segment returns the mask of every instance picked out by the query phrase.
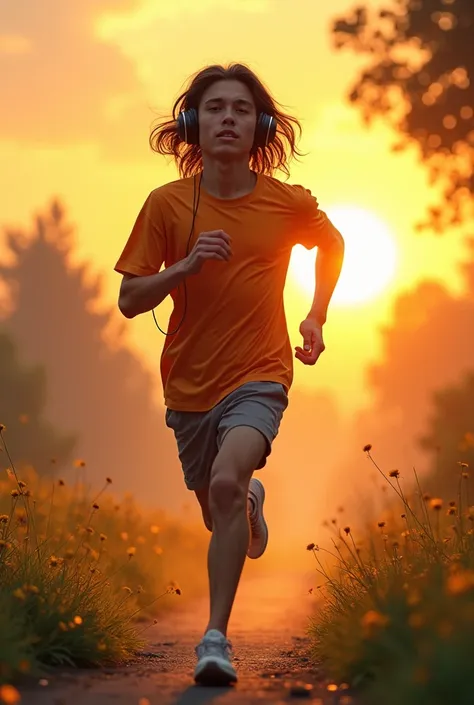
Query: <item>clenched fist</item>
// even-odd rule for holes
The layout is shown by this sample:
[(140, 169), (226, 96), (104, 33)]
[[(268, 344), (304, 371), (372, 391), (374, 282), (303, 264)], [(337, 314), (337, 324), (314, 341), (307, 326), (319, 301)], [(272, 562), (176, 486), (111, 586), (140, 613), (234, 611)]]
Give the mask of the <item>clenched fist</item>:
[(228, 261), (232, 257), (231, 240), (230, 236), (222, 230), (214, 230), (214, 231), (201, 232), (191, 252), (185, 259), (186, 272), (189, 274), (196, 274), (200, 272), (203, 265), (206, 260)]

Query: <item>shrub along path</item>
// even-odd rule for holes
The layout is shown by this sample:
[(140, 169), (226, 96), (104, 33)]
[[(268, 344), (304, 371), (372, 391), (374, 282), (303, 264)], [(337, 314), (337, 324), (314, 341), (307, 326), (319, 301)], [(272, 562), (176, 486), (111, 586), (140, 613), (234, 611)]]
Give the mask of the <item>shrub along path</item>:
[(192, 675), (195, 662), (194, 647), (200, 637), (207, 615), (207, 600), (191, 603), (180, 613), (171, 614), (148, 630), (148, 646), (135, 662), (125, 667), (83, 671), (58, 670), (48, 678), (48, 683), (21, 689), (22, 705), (104, 705), (205, 705), (212, 703), (247, 704), (264, 702), (279, 703), (301, 700), (319, 705), (333, 705), (352, 702), (345, 692), (329, 692), (317, 670), (312, 667), (307, 657), (306, 620), (313, 604), (301, 580), (290, 580), (288, 576), (269, 573), (267, 577), (246, 579), (242, 582), (236, 602), (229, 633), (233, 646), (235, 664), (239, 674), (239, 683), (230, 689), (194, 687)]

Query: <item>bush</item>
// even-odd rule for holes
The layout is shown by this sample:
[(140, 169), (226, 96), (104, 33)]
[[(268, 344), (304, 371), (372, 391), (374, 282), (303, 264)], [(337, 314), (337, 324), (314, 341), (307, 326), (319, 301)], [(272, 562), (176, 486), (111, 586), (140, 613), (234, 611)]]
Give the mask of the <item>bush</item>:
[(61, 480), (43, 482), (31, 467), (23, 469), (21, 479), (9, 455), (4, 436), (5, 427), (0, 425), (0, 435), (9, 464), (6, 480), (0, 482), (0, 663), (0, 683), (9, 683), (24, 673), (38, 675), (46, 665), (94, 666), (123, 662), (133, 656), (143, 643), (143, 634), (153, 617), (158, 616), (161, 610), (177, 606), (174, 599), (159, 599), (172, 594), (181, 595), (183, 588), (166, 576), (182, 577), (188, 593), (201, 595), (206, 587), (205, 560), (207, 541), (205, 531), (168, 518), (162, 511), (145, 517), (130, 496), (120, 505), (105, 493), (112, 481), (108, 477), (101, 491), (94, 497), (82, 486), (69, 487)]
[[(333, 541), (334, 551), (326, 551), (311, 543), (308, 547), (316, 559), (318, 573), (324, 576), (324, 585), (320, 586), (323, 600), (309, 627), (313, 658), (324, 665), (329, 677), (362, 692), (366, 704), (405, 705), (464, 705), (472, 702), (471, 678), (474, 647), (474, 507), (469, 507), (469, 479), (466, 464), (460, 464), (458, 498), (449, 502), (423, 494), (416, 474), (416, 491), (413, 498), (407, 496), (402, 488), (397, 469), (386, 475), (375, 463), (370, 453), (370, 447), (365, 447), (366, 453), (400, 499), (400, 513), (392, 511), (368, 532), (363, 543), (356, 542), (350, 527), (336, 527), (337, 540)], [(335, 559), (337, 570), (333, 573), (323, 562), (324, 553)]]

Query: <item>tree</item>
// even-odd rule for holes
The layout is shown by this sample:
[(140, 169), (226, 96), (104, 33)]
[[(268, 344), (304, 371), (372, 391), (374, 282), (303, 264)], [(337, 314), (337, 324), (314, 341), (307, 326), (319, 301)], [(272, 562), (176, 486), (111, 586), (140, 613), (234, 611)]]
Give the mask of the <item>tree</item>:
[[(15, 344), (4, 332), (0, 332), (0, 422), (6, 426), (7, 444), (9, 452), (15, 464), (19, 466), (23, 464), (33, 465), (39, 473), (51, 472), (71, 460), (76, 439), (75, 435), (60, 433), (44, 418), (47, 393), (47, 383), (45, 367), (38, 365), (28, 368), (20, 364)], [(9, 463), (8, 458), (4, 462)]]
[[(446, 388), (436, 393), (434, 397), (434, 408), (429, 420), (427, 433), (420, 438), (420, 444), (432, 456), (432, 469), (429, 489), (435, 494), (454, 499), (458, 496), (461, 472), (468, 471), (469, 466), (474, 469), (474, 371), (470, 371), (463, 378), (461, 383)], [(468, 467), (464, 469), (459, 463), (465, 463)]]
[(334, 45), (338, 49), (350, 49), (369, 58), (368, 65), (357, 79), (349, 94), (349, 100), (358, 107), (367, 123), (380, 115), (392, 125), (401, 138), (393, 149), (400, 150), (417, 143), (422, 160), (428, 165), (433, 180), (443, 189), (444, 197), (442, 205), (430, 207), (427, 224), (441, 233), (446, 225), (459, 223), (473, 215), (474, 169), (474, 54), (472, 47), (472, 36), (474, 29), (474, 7), (471, 0), (394, 0), (383, 9), (372, 10), (360, 5), (350, 16), (337, 19), (333, 26)]
[(68, 224), (64, 208), (55, 200), (47, 212), (37, 217), (32, 232), (6, 230), (6, 245), (14, 257), (12, 263), (0, 265), (0, 273), (10, 293), (12, 303), (4, 325), (17, 342), (22, 359), (31, 363), (40, 363), (46, 367), (48, 378), (47, 412), (52, 421), (76, 429), (79, 435), (76, 452), (86, 462), (85, 473), (89, 482), (100, 484), (106, 476), (112, 477), (116, 491), (131, 490), (136, 496), (169, 504), (176, 501), (182, 481), (172, 435), (164, 423), (164, 412), (153, 399), (157, 377), (144, 367), (124, 341), (123, 327), (118, 311), (101, 303), (102, 286), (100, 277), (93, 276), (89, 264), (72, 265), (74, 243), (72, 227)]

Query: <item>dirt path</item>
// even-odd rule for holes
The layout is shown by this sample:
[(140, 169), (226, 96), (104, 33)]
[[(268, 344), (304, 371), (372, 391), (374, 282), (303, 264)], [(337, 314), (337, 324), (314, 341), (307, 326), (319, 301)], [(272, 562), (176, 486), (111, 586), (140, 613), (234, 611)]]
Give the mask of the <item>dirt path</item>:
[[(298, 699), (318, 705), (337, 705), (339, 698), (318, 684), (318, 674), (310, 665), (305, 655), (306, 642), (305, 633), (306, 620), (311, 603), (300, 581), (290, 582), (287, 576), (273, 575), (265, 579), (254, 579), (241, 583), (229, 632), (233, 647), (235, 664), (239, 675), (239, 683), (233, 688), (205, 688), (193, 685), (192, 676), (195, 663), (194, 647), (201, 635), (207, 616), (207, 601), (195, 602), (180, 614), (170, 615), (149, 631), (149, 646), (136, 662), (124, 668), (74, 672), (60, 672), (45, 685), (27, 689), (22, 691), (22, 705), (139, 705), (178, 705), (231, 705), (267, 702), (280, 703)], [(311, 690), (303, 691), (302, 684), (312, 686)]]

